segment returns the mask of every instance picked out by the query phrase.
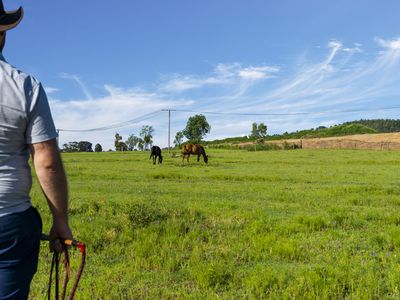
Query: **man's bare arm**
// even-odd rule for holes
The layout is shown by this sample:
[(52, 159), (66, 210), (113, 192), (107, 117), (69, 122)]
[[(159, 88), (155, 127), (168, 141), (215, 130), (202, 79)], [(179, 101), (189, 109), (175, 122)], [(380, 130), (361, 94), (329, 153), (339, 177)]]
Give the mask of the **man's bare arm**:
[(72, 239), (72, 233), (68, 224), (68, 193), (67, 180), (56, 140), (52, 140), (34, 144), (31, 145), (31, 151), (34, 167), (43, 192), (46, 198), (53, 217), (53, 224), (50, 233), (51, 246), (57, 251), (61, 251), (60, 244), (56, 240), (60, 238), (65, 239)]

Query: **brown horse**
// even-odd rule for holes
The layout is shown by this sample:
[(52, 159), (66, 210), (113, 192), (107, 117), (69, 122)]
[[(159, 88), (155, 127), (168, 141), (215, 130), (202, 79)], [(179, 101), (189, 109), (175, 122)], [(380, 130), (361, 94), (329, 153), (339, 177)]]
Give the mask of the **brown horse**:
[(196, 155), (197, 155), (197, 160), (199, 163), (200, 157), (202, 154), (205, 163), (208, 163), (208, 157), (205, 152), (204, 147), (198, 144), (185, 144), (184, 146), (183, 144), (182, 153), (183, 157), (182, 161), (183, 163), (186, 156), (188, 164), (189, 162), (189, 158), (191, 154)]

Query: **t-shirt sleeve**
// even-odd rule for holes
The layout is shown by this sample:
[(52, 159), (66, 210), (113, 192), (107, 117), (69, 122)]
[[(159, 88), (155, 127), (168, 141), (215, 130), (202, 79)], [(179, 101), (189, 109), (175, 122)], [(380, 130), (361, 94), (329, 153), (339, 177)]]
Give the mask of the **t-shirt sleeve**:
[(26, 132), (26, 140), (27, 144), (31, 144), (38, 143), (46, 141), (51, 140), (58, 137), (58, 136), (52, 117), (47, 97), (43, 87), (39, 84), (37, 91), (33, 93), (33, 98), (31, 103), (31, 107), (30, 111), (28, 115), (28, 122)]

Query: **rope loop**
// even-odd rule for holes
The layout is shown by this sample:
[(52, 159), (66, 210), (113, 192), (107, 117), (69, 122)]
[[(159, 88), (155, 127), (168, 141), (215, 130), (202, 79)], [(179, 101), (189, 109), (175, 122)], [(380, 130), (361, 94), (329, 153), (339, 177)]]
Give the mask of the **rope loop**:
[[(61, 300), (65, 300), (67, 292), (66, 292), (71, 273), (68, 246), (78, 249), (81, 253), (81, 260), (80, 265), (75, 278), (74, 283), (67, 299), (72, 300), (74, 297), (85, 265), (86, 255), (86, 251), (85, 244), (82, 242), (74, 240), (60, 240), (65, 247), (61, 253), (54, 252), (53, 254), (51, 266), (50, 271), (48, 288), (47, 295), (47, 299), (51, 300), (51, 292), (53, 281), (53, 273), (55, 273), (55, 299), (59, 300), (59, 272), (60, 256), (63, 255), (63, 260), (65, 272), (64, 282), (62, 290), (62, 295)], [(42, 234), (41, 239), (43, 241), (49, 241), (49, 236)]]

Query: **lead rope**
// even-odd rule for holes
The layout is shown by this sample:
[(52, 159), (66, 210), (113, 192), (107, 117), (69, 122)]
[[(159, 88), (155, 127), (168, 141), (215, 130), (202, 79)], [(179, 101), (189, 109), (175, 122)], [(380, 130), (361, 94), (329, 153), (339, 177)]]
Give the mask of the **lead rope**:
[[(60, 240), (64, 245), (73, 247), (79, 249), (82, 255), (81, 258), (81, 262), (73, 285), (70, 293), (67, 300), (71, 300), (73, 299), (79, 283), (85, 264), (86, 256), (86, 252), (85, 243), (74, 240)], [(54, 252), (50, 272), (49, 281), (47, 295), (48, 300), (51, 300), (51, 289), (53, 281), (53, 271), (55, 271), (55, 299), (59, 300), (59, 271), (60, 253)], [(64, 268), (66, 273), (65, 275), (63, 288), (62, 293), (62, 300), (65, 300), (66, 294), (67, 285), (70, 278), (70, 269), (68, 249), (67, 250), (66, 246), (62, 252), (64, 255)], [(42, 235), (41, 239), (48, 241), (49, 237), (45, 235)]]

